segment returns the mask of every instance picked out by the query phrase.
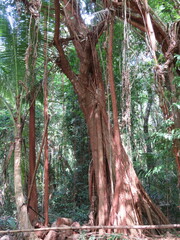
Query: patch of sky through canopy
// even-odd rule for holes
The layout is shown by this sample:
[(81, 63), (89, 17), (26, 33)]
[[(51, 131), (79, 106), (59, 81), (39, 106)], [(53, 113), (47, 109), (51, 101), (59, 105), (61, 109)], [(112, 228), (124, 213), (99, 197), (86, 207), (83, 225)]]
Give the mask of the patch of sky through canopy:
[(91, 3), (91, 5), (90, 9), (89, 7), (88, 9), (87, 4), (90, 4), (90, 3), (87, 3), (87, 1), (81, 0), (79, 0), (80, 10), (81, 15), (86, 25), (92, 25), (92, 22), (94, 18), (94, 14), (95, 10), (94, 11), (95, 7), (95, 4), (93, 3)]

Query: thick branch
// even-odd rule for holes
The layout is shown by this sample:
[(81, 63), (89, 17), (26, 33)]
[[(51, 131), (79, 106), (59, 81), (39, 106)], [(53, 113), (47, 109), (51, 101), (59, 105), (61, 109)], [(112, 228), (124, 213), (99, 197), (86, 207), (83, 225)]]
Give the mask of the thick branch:
[[(145, 1), (134, 0), (130, 0), (132, 1), (128, 1), (127, 6), (128, 6), (127, 13), (127, 21), (134, 26), (142, 31), (147, 32), (147, 29), (144, 22), (145, 17), (146, 9), (144, 2)], [(156, 15), (150, 7), (148, 7), (149, 11), (150, 17), (154, 31), (156, 39), (158, 42), (162, 47), (163, 54), (164, 53), (167, 51), (169, 43), (169, 38), (166, 31), (166, 27)], [(112, 2), (114, 7), (116, 11), (116, 15), (123, 20), (123, 15), (122, 0), (117, 2), (115, 1)]]
[(59, 0), (54, 0), (55, 10), (55, 28), (54, 39), (54, 43), (59, 53), (59, 58), (57, 58), (56, 63), (62, 70), (64, 73), (70, 80), (73, 83), (76, 78), (76, 76), (71, 69), (71, 68), (67, 59), (64, 53), (62, 46), (59, 41), (60, 31), (60, 7)]

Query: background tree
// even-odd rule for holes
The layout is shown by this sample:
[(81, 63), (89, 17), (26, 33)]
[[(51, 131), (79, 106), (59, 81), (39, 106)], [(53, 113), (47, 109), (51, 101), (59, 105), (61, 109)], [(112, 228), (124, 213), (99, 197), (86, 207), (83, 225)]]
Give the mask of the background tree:
[(44, 153), (44, 212), (45, 222), (45, 226), (48, 226), (49, 220), (48, 214), (49, 202), (49, 170), (48, 143), (48, 127), (46, 128), (46, 124), (47, 125), (49, 120), (48, 109), (48, 60), (47, 49), (48, 45), (47, 40), (47, 20), (45, 16), (44, 25), (44, 67), (43, 88), (44, 92), (44, 127), (46, 130), (45, 133)]
[[(11, 117), (14, 127), (14, 188), (15, 196), (19, 226), (21, 228), (30, 228), (32, 227), (30, 223), (27, 211), (27, 206), (25, 203), (25, 197), (23, 191), (23, 184), (22, 180), (21, 171), (22, 149), (21, 151), (23, 141), (22, 134), (24, 123), (24, 106), (23, 101), (26, 96), (26, 92), (24, 88), (24, 79), (25, 67), (23, 63), (22, 65), (23, 60), (20, 52), (24, 50), (25, 45), (22, 40), (23, 32), (18, 32), (17, 29), (20, 29), (21, 22), (17, 22), (17, 16), (14, 11), (14, 7), (9, 6), (10, 8), (9, 10), (5, 8), (5, 11), (10, 13), (4, 16), (9, 18), (9, 26), (5, 29), (4, 34), (6, 40), (8, 40), (5, 47), (9, 47), (9, 55), (4, 59), (3, 66), (7, 66), (8, 61), (11, 61), (12, 70), (11, 75), (7, 75), (9, 78), (9, 83), (6, 89), (7, 89), (4, 96), (1, 96), (1, 99), (10, 112)], [(29, 239), (36, 239), (35, 235), (30, 233), (26, 235)], [(6, 94), (9, 93), (9, 96)], [(8, 102), (11, 101), (11, 103)]]
[(36, 83), (36, 65), (38, 46), (38, 21), (37, 17), (32, 14), (31, 14), (29, 26), (29, 33), (28, 46), (26, 50), (25, 60), (26, 68), (26, 81), (29, 86), (27, 86), (29, 90), (30, 89), (28, 94), (29, 100), (29, 164), (28, 185), (28, 193), (29, 197), (28, 202), (28, 208), (29, 216), (31, 223), (36, 222), (37, 220), (38, 204), (37, 191), (36, 182), (35, 180), (32, 186), (32, 177), (34, 173), (35, 169), (36, 161), (36, 140), (35, 111), (35, 105), (37, 96)]

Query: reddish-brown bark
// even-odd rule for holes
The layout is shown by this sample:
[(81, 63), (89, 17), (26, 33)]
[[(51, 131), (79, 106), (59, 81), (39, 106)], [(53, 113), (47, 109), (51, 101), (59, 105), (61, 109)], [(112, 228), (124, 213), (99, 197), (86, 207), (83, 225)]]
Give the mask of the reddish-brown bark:
[[(68, 28), (75, 47), (80, 61), (79, 66), (79, 74), (75, 75), (71, 69), (59, 40), (60, 16), (60, 10), (59, 1), (55, 0), (55, 28), (54, 43), (59, 53), (59, 57), (57, 64), (61, 69), (65, 73), (72, 83), (77, 94), (80, 106), (84, 114), (87, 125), (90, 138), (90, 142), (92, 153), (92, 162), (89, 174), (89, 188), (91, 207), (91, 224), (100, 225), (105, 225), (109, 223), (113, 225), (128, 224), (142, 224), (145, 218), (149, 224), (167, 223), (167, 220), (159, 209), (152, 202), (146, 193), (138, 179), (131, 162), (130, 162), (121, 142), (119, 131), (115, 92), (111, 78), (111, 91), (113, 110), (114, 130), (113, 132), (109, 121), (109, 117), (106, 108), (105, 90), (103, 84), (101, 69), (96, 48), (96, 43), (104, 25), (100, 24), (91, 31), (85, 26), (80, 17), (75, 3), (71, 4), (71, 2), (64, 0), (64, 10)], [(114, 76), (113, 75), (112, 65), (109, 69), (110, 77)], [(131, 232), (137, 233), (138, 230), (131, 230)], [(112, 60), (112, 53), (108, 52)], [(130, 230), (124, 230), (125, 233)], [(112, 40), (110, 44), (112, 47)]]
[(47, 21), (45, 17), (44, 26), (44, 42), (45, 40), (44, 47), (44, 79), (43, 77), (44, 86), (43, 84), (44, 90), (44, 126), (45, 132), (44, 151), (44, 210), (45, 226), (48, 226), (49, 220), (48, 214), (49, 204), (49, 169), (48, 150), (48, 128), (46, 128), (46, 125), (48, 121), (48, 71), (47, 48)]
[[(35, 82), (36, 80), (35, 71), (37, 55), (37, 51), (38, 31), (38, 23), (37, 19), (39, 15), (39, 12), (38, 3), (33, 2), (32, 5), (35, 4), (36, 11), (35, 15), (31, 12), (32, 21), (30, 21), (29, 26), (29, 37), (28, 46), (26, 50), (25, 56), (26, 74), (26, 80), (28, 84), (29, 88), (29, 90), (24, 86), (26, 90), (27, 94), (27, 98), (29, 99), (29, 165), (28, 188), (28, 211), (30, 220), (33, 225), (37, 220), (38, 204), (37, 190), (36, 185), (36, 181), (34, 180), (33, 182), (33, 177), (35, 173), (36, 157), (36, 150), (35, 146), (36, 142), (35, 131), (35, 107), (36, 95)], [(24, 3), (27, 7), (27, 1), (24, 1)]]
[[(132, 25), (144, 32), (146, 32), (149, 38), (149, 44), (151, 48), (152, 55), (155, 61), (155, 81), (160, 102), (160, 106), (165, 120), (170, 119), (175, 123), (169, 128), (170, 133), (174, 129), (180, 129), (180, 112), (178, 108), (174, 106), (178, 100), (178, 89), (173, 81), (175, 75), (180, 75), (179, 71), (175, 72), (174, 69), (175, 60), (174, 57), (175, 54), (180, 54), (180, 20), (171, 25), (170, 29), (167, 28), (149, 6), (148, 7), (147, 1), (137, 0), (128, 0), (127, 3), (127, 21)], [(178, 184), (180, 188), (180, 140), (176, 138), (173, 143), (173, 151), (175, 156), (177, 168), (178, 176)], [(163, 64), (159, 64), (156, 55), (156, 44), (155, 40), (160, 46), (165, 58), (165, 62)], [(123, 1), (113, 1), (112, 3), (116, 11), (116, 15), (123, 19), (122, 8)], [(170, 97), (167, 100), (166, 94), (164, 94), (168, 91)], [(106, 7), (106, 0), (105, 0), (104, 4)]]
[(36, 181), (35, 181), (32, 183), (32, 178), (34, 174), (36, 162), (36, 158), (35, 137), (35, 97), (33, 92), (32, 91), (31, 98), (29, 112), (29, 166), (28, 185), (28, 193), (30, 190), (30, 188), (32, 188), (31, 193), (29, 197), (28, 206), (28, 210), (29, 216), (31, 223), (35, 222), (37, 220), (38, 204), (37, 194)]
[[(28, 213), (27, 206), (25, 203), (25, 197), (23, 193), (23, 187), (21, 173), (21, 158), (22, 138), (22, 133), (24, 122), (21, 117), (21, 108), (20, 110), (21, 103), (20, 105), (21, 100), (19, 96), (16, 99), (16, 117), (14, 118), (15, 122), (15, 129), (14, 136), (15, 140), (14, 155), (14, 187), (16, 206), (17, 210), (17, 214), (19, 229), (31, 229), (33, 228), (29, 219)], [(32, 239), (37, 240), (37, 239), (34, 233), (23, 233), (24, 239)]]
[[(145, 4), (145, 1), (139, 0), (128, 0), (127, 3), (127, 20), (130, 24), (144, 32), (149, 32), (149, 28), (147, 26), (147, 21), (144, 20), (147, 19), (147, 4)], [(169, 44), (169, 40), (170, 40), (167, 36), (166, 27), (163, 23), (153, 11), (149, 6), (148, 8), (148, 12), (150, 15), (154, 32), (156, 39), (160, 44), (162, 48), (163, 54), (167, 51)], [(112, 3), (116, 12), (116, 15), (120, 18), (124, 20), (123, 7), (122, 8), (123, 2), (122, 0), (118, 1), (113, 1)], [(106, 2), (106, 0), (103, 1)]]
[[(112, 18), (109, 25), (109, 37), (107, 55), (107, 72), (109, 84), (110, 86), (110, 90), (112, 102), (113, 120), (114, 125), (113, 128), (113, 136), (115, 151), (115, 180), (116, 182), (113, 197), (111, 210), (109, 222), (110, 224), (114, 222), (115, 216), (115, 215), (118, 211), (119, 203), (119, 195), (121, 190), (122, 182), (122, 178), (119, 177), (119, 172), (121, 168), (120, 162), (122, 161), (121, 156), (122, 156), (121, 149), (121, 143), (119, 127), (118, 118), (118, 112), (116, 96), (114, 80), (113, 65), (113, 36), (114, 30), (113, 32), (114, 19)], [(125, 219), (122, 223), (122, 224), (126, 225)], [(125, 204), (124, 206), (120, 206), (125, 209)]]

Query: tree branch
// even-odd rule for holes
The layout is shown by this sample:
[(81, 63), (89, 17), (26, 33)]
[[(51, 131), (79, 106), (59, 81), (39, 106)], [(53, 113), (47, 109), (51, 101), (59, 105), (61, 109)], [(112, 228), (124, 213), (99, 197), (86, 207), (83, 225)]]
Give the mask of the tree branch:
[[(127, 21), (134, 26), (142, 31), (147, 32), (147, 30), (144, 22), (146, 9), (144, 2), (145, 1), (135, 0), (130, 0), (132, 1), (128, 1), (127, 6), (128, 7), (127, 12)], [(150, 7), (148, 7), (149, 11), (150, 18), (152, 23), (152, 25), (156, 39), (162, 47), (163, 54), (164, 53), (167, 51), (169, 43), (169, 36), (168, 36), (166, 31), (166, 27), (162, 22), (156, 15)], [(122, 0), (121, 1), (117, 1), (119, 2), (113, 1), (112, 3), (116, 11), (116, 16), (117, 16), (123, 20), (124, 20), (123, 17)]]
[(59, 58), (57, 58), (56, 63), (62, 70), (67, 77), (68, 77), (73, 84), (74, 80), (75, 82), (76, 76), (72, 70), (66, 57), (64, 53), (64, 51), (61, 44), (59, 40), (60, 34), (60, 7), (59, 0), (54, 0), (55, 10), (55, 24), (54, 41), (54, 45), (55, 45), (57, 49), (59, 54)]

